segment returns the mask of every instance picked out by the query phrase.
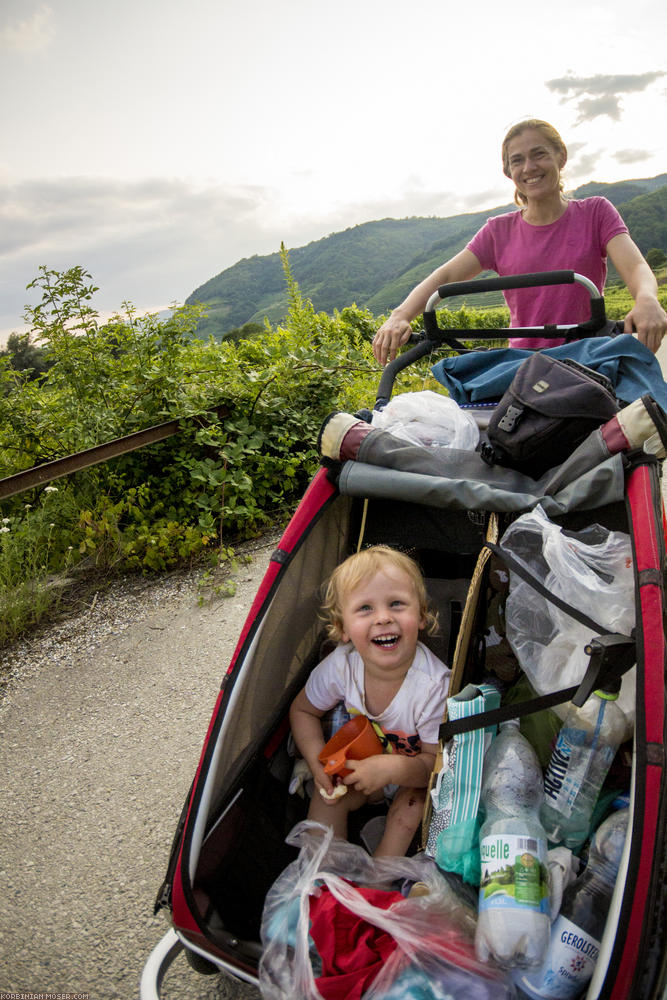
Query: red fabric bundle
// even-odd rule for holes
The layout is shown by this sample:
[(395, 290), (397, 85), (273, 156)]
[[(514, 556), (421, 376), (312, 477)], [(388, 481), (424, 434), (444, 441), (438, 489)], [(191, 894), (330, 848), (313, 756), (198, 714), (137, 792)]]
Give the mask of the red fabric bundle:
[[(330, 893), (328, 887), (323, 886), (318, 895), (310, 897), (310, 934), (322, 961), (322, 975), (315, 980), (317, 988), (325, 1000), (360, 1000), (398, 944), (392, 936), (351, 912)], [(404, 897), (399, 893), (354, 886), (358, 892), (372, 905), (380, 909), (387, 909)]]

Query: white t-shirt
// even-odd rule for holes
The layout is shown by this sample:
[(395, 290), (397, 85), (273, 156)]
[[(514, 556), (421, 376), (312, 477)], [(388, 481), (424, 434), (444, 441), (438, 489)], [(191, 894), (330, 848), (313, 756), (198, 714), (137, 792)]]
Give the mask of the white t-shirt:
[(385, 752), (397, 752), (407, 755), (420, 754), (422, 743), (437, 744), (439, 727), (442, 721), (451, 670), (419, 641), (414, 659), (394, 699), (380, 715), (372, 716), (365, 706), (363, 659), (351, 643), (340, 645), (314, 668), (305, 686), (305, 694), (313, 706), (320, 711), (326, 711), (342, 700), (351, 716), (365, 714), (381, 730)]

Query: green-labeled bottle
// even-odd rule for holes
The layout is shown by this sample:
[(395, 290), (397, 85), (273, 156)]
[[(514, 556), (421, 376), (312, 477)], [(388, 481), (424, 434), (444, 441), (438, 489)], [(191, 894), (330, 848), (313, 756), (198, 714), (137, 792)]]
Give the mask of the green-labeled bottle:
[(487, 752), (484, 762), (481, 794), (485, 817), (480, 833), (481, 876), (480, 881), (479, 912), (475, 938), (476, 954), (483, 962), (492, 959), (504, 968), (531, 968), (540, 965), (548, 946), (550, 929), (547, 858), (547, 840), (539, 819), (539, 809), (543, 796), (542, 773), (535, 751), (519, 730), (518, 719), (501, 725), (500, 731)]

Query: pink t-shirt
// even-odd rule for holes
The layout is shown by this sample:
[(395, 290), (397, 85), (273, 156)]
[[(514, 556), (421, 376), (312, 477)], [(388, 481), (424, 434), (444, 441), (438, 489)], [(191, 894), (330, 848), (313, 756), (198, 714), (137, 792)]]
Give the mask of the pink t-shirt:
[[(570, 201), (564, 214), (555, 222), (544, 226), (535, 226), (525, 222), (519, 210), (490, 218), (466, 246), (474, 254), (484, 270), (495, 270), (500, 276), (543, 271), (572, 270), (590, 279), (602, 293), (607, 271), (606, 246), (613, 237), (629, 231), (616, 208), (605, 198), (596, 196), (578, 201)], [(590, 319), (590, 295), (582, 285), (575, 284), (508, 290), (503, 293), (510, 311), (511, 327), (531, 327), (552, 324), (574, 324)], [(511, 338), (510, 346), (534, 348), (555, 346), (565, 342), (561, 339), (527, 338)]]

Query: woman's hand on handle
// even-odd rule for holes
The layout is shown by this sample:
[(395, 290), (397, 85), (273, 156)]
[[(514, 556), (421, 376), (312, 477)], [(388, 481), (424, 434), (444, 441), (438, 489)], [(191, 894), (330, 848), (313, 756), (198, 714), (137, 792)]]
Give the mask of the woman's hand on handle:
[(667, 315), (656, 298), (650, 297), (643, 299), (639, 297), (631, 311), (625, 316), (624, 333), (632, 333), (636, 331), (639, 340), (654, 353), (658, 351), (667, 328)]
[(625, 317), (624, 332), (629, 333), (636, 331), (639, 340), (655, 354), (667, 329), (667, 315), (660, 304), (657, 297), (658, 288), (656, 278), (636, 245), (626, 232), (612, 238), (607, 245), (606, 249), (621, 278), (625, 283), (636, 304)]
[(411, 333), (411, 326), (409, 321), (392, 313), (376, 333), (372, 343), (373, 351), (376, 360), (383, 366), (389, 361), (394, 360), (400, 347), (407, 342)]
[(470, 250), (464, 249), (430, 274), (427, 278), (414, 288), (397, 309), (395, 309), (376, 334), (373, 341), (373, 352), (377, 361), (382, 365), (395, 358), (399, 348), (408, 341), (411, 331), (410, 322), (423, 312), (430, 297), (440, 286), (451, 282), (469, 280), (480, 273), (481, 267), (478, 259)]

